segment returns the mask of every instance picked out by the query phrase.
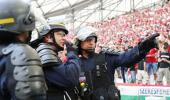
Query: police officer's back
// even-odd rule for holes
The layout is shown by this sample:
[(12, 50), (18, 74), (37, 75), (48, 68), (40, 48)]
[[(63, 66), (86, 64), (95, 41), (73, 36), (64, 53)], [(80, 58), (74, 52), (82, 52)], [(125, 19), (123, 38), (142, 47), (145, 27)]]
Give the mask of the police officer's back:
[(41, 68), (41, 63), (38, 55), (35, 50), (28, 46), (25, 42), (29, 41), (30, 34), (33, 29), (34, 29), (35, 25), (34, 15), (31, 13), (30, 6), (30, 2), (25, 2), (22, 0), (0, 0), (0, 100), (45, 100), (46, 98), (46, 89), (44, 76), (43, 72)]

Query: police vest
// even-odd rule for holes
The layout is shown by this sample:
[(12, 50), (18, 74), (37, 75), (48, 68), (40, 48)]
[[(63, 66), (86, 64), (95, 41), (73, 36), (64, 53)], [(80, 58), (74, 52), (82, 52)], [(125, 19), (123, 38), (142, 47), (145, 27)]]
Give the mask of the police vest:
[[(80, 78), (80, 98), (83, 100), (120, 100), (120, 94), (118, 90), (115, 86), (113, 81), (111, 79), (108, 73), (107, 66), (107, 64), (105, 60), (105, 54), (95, 54), (94, 57), (95, 67), (91, 70), (87, 72), (86, 73), (83, 69), (83, 67), (87, 67), (82, 65), (81, 67), (82, 67)], [(114, 77), (113, 75), (112, 77)]]

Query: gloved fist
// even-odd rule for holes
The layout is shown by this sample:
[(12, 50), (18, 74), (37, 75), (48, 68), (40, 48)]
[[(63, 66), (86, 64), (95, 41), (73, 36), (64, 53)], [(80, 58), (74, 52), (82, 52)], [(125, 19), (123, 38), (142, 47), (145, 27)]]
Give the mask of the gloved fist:
[(150, 49), (154, 48), (158, 48), (158, 43), (157, 45), (156, 37), (157, 37), (161, 34), (158, 33), (156, 33), (148, 37), (139, 44), (139, 49), (140, 51), (144, 51), (148, 52)]
[(67, 52), (72, 51), (76, 51), (77, 49), (77, 47), (73, 44), (71, 42), (65, 41), (66, 48)]

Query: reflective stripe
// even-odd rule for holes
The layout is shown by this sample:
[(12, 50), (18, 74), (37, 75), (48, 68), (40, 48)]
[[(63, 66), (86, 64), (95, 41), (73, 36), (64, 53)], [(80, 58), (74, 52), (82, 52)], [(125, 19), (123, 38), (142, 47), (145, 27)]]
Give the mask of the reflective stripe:
[[(64, 92), (68, 98), (70, 100), (72, 100), (68, 93), (66, 92), (68, 91), (64, 91)], [(65, 95), (64, 96), (65, 98)]]
[(5, 24), (14, 23), (15, 22), (14, 18), (8, 18), (4, 19), (0, 19), (0, 26), (1, 24)]

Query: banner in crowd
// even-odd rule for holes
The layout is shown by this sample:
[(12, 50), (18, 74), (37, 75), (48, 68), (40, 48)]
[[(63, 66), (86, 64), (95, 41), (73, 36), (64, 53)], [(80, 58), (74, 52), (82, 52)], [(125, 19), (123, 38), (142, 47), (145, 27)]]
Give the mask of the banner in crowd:
[(170, 100), (170, 85), (169, 87), (167, 86), (147, 86), (149, 85), (145, 86), (131, 85), (123, 84), (119, 84), (117, 85), (120, 90), (121, 94), (121, 100)]

